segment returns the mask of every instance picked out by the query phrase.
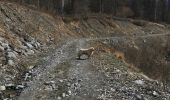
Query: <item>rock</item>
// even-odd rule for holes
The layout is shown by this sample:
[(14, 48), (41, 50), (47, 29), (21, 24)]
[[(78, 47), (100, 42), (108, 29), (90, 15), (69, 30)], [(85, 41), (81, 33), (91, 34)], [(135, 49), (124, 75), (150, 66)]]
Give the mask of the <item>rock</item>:
[(15, 64), (13, 60), (8, 60), (8, 65), (13, 66), (15, 65), (13, 64)]
[(36, 66), (29, 66), (28, 69), (30, 70), (34, 68)]
[(27, 53), (29, 55), (31, 55), (35, 53), (33, 50), (28, 50)]
[(71, 86), (71, 82), (70, 84), (68, 81), (67, 86)]
[(146, 40), (144, 38), (143, 43), (146, 43)]
[(21, 48), (25, 50), (29, 48), (26, 46), (21, 46)]
[(26, 43), (26, 45), (29, 49), (33, 49), (34, 47), (33, 48), (32, 44), (28, 43)]
[(35, 42), (32, 44), (35, 48), (39, 48), (40, 47), (40, 43), (39, 42)]
[(155, 91), (153, 91), (153, 96), (158, 96), (159, 94)]
[[(3, 40), (4, 42), (4, 38), (0, 37), (0, 43), (1, 45)], [(4, 30), (4, 32), (5, 32), (5, 31)]]
[(53, 90), (52, 86), (45, 86), (45, 90), (48, 91), (53, 91)]
[(37, 46), (40, 47), (42, 45), (38, 42), (36, 42)]
[(89, 58), (88, 57), (87, 55), (83, 55), (79, 57), (81, 58), (80, 59), (84, 60)]
[(57, 100), (61, 100), (62, 98), (61, 97), (57, 97)]
[(83, 81), (80, 79), (78, 79), (79, 84), (81, 82)]
[(135, 95), (135, 97), (136, 99), (134, 100), (143, 100), (143, 97), (140, 95)]
[(2, 99), (5, 100), (12, 100), (8, 98), (4, 98), (6, 99)]
[(4, 97), (2, 92), (0, 90), (0, 100), (4, 100)]
[(56, 88), (55, 83), (55, 81), (47, 81), (49, 82), (45, 82), (44, 85), (48, 85), (46, 86), (46, 90), (50, 90), (51, 91), (55, 89)]
[(7, 84), (5, 86), (7, 91), (8, 90), (15, 90), (16, 88), (17, 87), (13, 84)]
[(71, 90), (69, 90), (68, 93), (70, 96), (72, 94)]
[(56, 85), (54, 84), (51, 85), (53, 89), (56, 89)]
[(24, 30), (22, 28), (18, 28), (18, 31), (22, 32)]
[(8, 52), (7, 55), (7, 57), (12, 58), (17, 58), (16, 54), (13, 52)]
[(144, 81), (140, 80), (135, 80), (134, 82), (139, 85), (144, 85)]
[(17, 85), (16, 88), (17, 90), (21, 90), (25, 88), (25, 86), (23, 85)]
[(47, 81), (49, 82), (45, 82), (44, 85), (50, 85), (55, 84), (55, 81)]
[(3, 51), (4, 51), (4, 47), (0, 46), (0, 50)]
[(23, 49), (22, 51), (23, 55), (28, 56), (28, 55)]
[(14, 48), (14, 51), (19, 54), (23, 53), (22, 52), (22, 50), (20, 49)]
[(66, 94), (64, 93), (62, 93), (62, 97), (66, 97)]
[(10, 48), (8, 43), (3, 43), (1, 44), (3, 48), (8, 48), (6, 49)]
[(117, 91), (115, 89), (111, 88), (111, 91), (113, 92)]
[(63, 81), (64, 80), (60, 80), (58, 81), (62, 83)]
[(121, 71), (118, 69), (115, 70), (116, 73), (120, 73)]
[(26, 81), (32, 77), (31, 74), (32, 73), (26, 73), (25, 76), (24, 80)]
[(12, 20), (8, 18), (4, 19), (8, 22), (10, 22)]
[(4, 86), (0, 86), (0, 91), (5, 91), (6, 89), (6, 87)]

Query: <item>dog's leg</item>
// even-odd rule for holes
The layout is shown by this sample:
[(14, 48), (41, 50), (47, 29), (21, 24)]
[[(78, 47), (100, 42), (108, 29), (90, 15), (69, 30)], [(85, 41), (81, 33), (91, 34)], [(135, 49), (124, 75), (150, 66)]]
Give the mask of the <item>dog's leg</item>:
[(78, 60), (81, 60), (81, 54), (79, 53), (77, 57)]

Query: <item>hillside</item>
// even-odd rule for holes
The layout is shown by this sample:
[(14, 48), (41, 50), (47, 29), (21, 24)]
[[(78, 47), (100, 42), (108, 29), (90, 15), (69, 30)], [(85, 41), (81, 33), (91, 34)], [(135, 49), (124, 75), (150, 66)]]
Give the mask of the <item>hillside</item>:
[[(145, 100), (153, 100), (157, 99), (166, 100), (170, 99), (169, 83), (170, 50), (169, 37), (170, 32), (169, 25), (150, 22), (148, 21), (114, 17), (103, 14), (95, 14), (84, 17), (70, 17), (52, 16), (46, 13), (34, 10), (18, 4), (0, 1), (0, 70), (0, 99), (5, 100), (5, 99), (20, 100), (48, 100), (65, 99), (78, 100), (84, 98), (84, 100), (109, 99), (115, 99), (120, 100), (124, 99)], [(89, 47), (94, 47), (95, 49), (94, 53), (88, 60), (76, 60), (77, 53), (80, 48), (87, 48)]]

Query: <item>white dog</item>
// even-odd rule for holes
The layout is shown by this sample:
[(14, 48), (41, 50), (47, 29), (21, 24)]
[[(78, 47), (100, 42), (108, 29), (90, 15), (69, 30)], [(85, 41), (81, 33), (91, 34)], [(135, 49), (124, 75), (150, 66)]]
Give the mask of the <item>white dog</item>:
[(84, 49), (80, 49), (78, 53), (78, 59), (81, 59), (81, 56), (84, 55), (85, 55), (89, 58), (93, 53), (95, 49), (93, 48), (95, 47), (89, 47), (91, 48)]

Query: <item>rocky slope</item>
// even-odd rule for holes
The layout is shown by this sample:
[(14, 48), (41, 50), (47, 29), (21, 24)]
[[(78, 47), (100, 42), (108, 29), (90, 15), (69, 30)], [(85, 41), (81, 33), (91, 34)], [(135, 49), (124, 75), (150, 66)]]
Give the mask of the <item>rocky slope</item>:
[[(80, 98), (91, 99), (129, 99), (143, 98), (147, 99), (160, 99), (169, 100), (169, 95), (168, 86), (162, 85), (162, 82), (153, 80), (146, 77), (144, 74), (148, 75), (152, 78), (162, 80), (160, 79), (167, 80), (169, 75), (169, 62), (168, 58), (170, 58), (168, 52), (170, 46), (169, 43), (169, 25), (164, 25), (141, 20), (126, 19), (108, 16), (106, 15), (93, 15), (84, 18), (52, 16), (48, 14), (36, 11), (17, 4), (4, 2), (0, 1), (0, 70), (0, 99), (19, 99), (24, 100), (32, 98), (32, 100), (37, 99), (80, 99)], [(76, 53), (79, 48), (84, 48), (94, 46), (97, 51), (91, 59), (82, 61), (76, 60)]]

